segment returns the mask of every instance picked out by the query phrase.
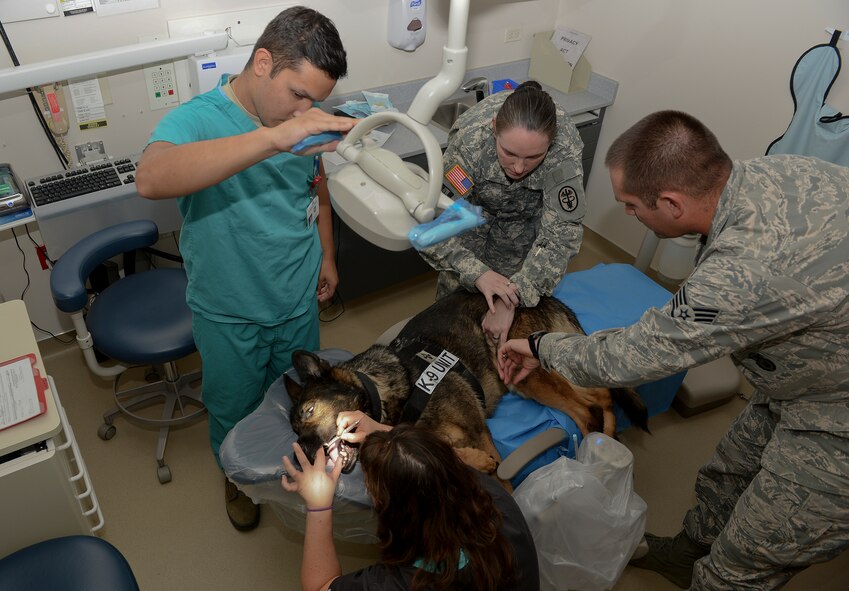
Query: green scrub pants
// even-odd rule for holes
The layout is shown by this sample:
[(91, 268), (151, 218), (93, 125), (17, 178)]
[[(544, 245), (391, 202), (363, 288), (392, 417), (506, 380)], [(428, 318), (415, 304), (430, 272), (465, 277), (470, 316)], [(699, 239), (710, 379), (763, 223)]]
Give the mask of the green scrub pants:
[(213, 451), (220, 466), (219, 448), (227, 433), (258, 406), (269, 386), (289, 368), (293, 351), (300, 349), (311, 351), (319, 349), (319, 324), (317, 302), (305, 314), (274, 326), (262, 326), (254, 324), (237, 324), (216, 322), (193, 314), (193, 330), (196, 346), (201, 356), (203, 371), (202, 391), (203, 401), (207, 408), (210, 440)]

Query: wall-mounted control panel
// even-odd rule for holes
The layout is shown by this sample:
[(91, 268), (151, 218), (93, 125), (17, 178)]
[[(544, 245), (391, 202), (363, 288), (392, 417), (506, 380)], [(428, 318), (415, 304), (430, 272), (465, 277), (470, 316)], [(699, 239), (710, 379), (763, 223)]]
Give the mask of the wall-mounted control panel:
[(169, 62), (145, 68), (144, 72), (148, 93), (148, 98), (151, 110), (155, 110), (175, 106), (179, 104), (179, 99), (173, 62)]

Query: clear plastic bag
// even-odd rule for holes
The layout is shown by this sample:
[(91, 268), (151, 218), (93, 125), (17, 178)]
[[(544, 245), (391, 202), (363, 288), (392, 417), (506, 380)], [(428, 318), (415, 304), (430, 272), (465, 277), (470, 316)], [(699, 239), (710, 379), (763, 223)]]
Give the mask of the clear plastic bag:
[(603, 434), (591, 433), (585, 437), (577, 452), (577, 460), (563, 457), (531, 473), (515, 491), (514, 498), (525, 516), (534, 539), (538, 555), (542, 590), (604, 591), (613, 587), (644, 535), (646, 504), (633, 490), (633, 455), (624, 445)]

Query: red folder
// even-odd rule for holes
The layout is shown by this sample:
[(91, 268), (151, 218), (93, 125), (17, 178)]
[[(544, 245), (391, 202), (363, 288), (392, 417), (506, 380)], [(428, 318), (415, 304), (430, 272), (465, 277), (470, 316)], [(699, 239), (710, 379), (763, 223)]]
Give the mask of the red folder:
[[(42, 377), (36, 365), (37, 361), (35, 354), (28, 354), (0, 363), (0, 422), (0, 431), (44, 414), (47, 408), (45, 394), (48, 388), (48, 381), (46, 377)], [(30, 390), (27, 380), (31, 379), (34, 386), (34, 395), (25, 391)], [(29, 371), (22, 370), (22, 361), (28, 361)]]

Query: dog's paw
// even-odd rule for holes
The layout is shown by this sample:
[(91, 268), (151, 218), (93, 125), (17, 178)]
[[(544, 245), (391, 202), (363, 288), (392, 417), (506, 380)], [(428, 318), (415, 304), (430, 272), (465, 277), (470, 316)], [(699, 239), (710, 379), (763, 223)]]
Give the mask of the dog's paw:
[(486, 474), (492, 474), (497, 470), (498, 462), (490, 455), (480, 449), (468, 447), (454, 449), (460, 459), (466, 464)]
[(483, 472), (490, 475), (496, 473), (499, 463), (496, 459), (491, 456), (487, 455), (484, 463), (484, 467), (480, 470)]

